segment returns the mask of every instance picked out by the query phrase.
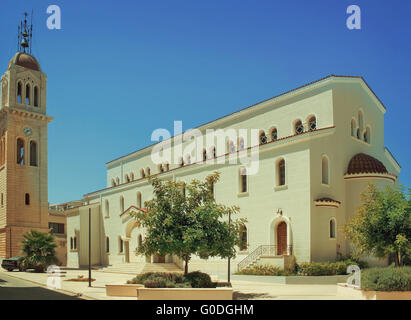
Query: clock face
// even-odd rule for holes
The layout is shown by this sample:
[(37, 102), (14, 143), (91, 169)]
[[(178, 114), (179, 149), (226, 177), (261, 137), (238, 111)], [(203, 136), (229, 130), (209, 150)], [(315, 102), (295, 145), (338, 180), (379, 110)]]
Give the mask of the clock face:
[(24, 134), (27, 136), (31, 136), (32, 134), (32, 129), (27, 127), (23, 129)]

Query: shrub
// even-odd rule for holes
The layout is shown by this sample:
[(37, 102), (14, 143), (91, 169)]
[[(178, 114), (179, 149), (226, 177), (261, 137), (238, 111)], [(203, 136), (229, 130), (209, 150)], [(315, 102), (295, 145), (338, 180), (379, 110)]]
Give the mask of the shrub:
[(175, 287), (175, 283), (169, 280), (164, 277), (153, 277), (149, 279), (148, 279), (144, 282), (144, 286), (147, 288), (173, 288)]
[(387, 267), (385, 268), (374, 268), (363, 270), (361, 273), (361, 289), (365, 290), (380, 291), (411, 291), (411, 267)]
[(146, 273), (139, 275), (132, 279), (127, 281), (127, 284), (144, 284), (145, 287), (150, 288), (212, 288), (217, 286), (211, 281), (210, 275), (197, 271), (195, 272), (191, 272), (184, 276), (184, 275), (177, 273), (156, 273), (152, 272)]
[(190, 283), (193, 288), (212, 288), (217, 286), (212, 282), (211, 278), (208, 274), (200, 272), (201, 271), (194, 271), (196, 272), (191, 272), (185, 275), (184, 278)]
[(327, 262), (322, 262), (300, 263), (297, 267), (297, 271), (298, 275), (309, 276), (320, 276), (341, 275), (347, 275), (347, 268), (351, 265), (358, 265), (362, 269), (366, 267), (366, 263), (359, 260), (349, 259), (344, 260), (335, 261)]
[(255, 275), (274, 276), (283, 276), (290, 275), (291, 273), (280, 269), (279, 267), (268, 265), (256, 265), (256, 266), (245, 268), (236, 273), (236, 274), (243, 275)]
[(179, 283), (181, 283), (185, 281), (184, 276), (178, 273), (167, 273), (153, 272), (149, 272), (147, 273), (141, 274), (132, 279), (127, 281), (128, 284), (144, 284), (146, 280), (148, 280), (159, 277), (159, 278), (163, 278), (172, 282)]

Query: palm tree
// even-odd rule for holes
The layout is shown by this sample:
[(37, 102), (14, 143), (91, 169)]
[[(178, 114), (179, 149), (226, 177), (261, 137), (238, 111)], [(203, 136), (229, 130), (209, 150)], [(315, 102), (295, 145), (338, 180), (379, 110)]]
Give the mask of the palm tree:
[(34, 268), (38, 272), (43, 272), (50, 265), (57, 262), (55, 250), (57, 246), (55, 242), (53, 237), (49, 234), (32, 230), (24, 235), (24, 240), (22, 241), (23, 247), (22, 251), (25, 255), (21, 262), (22, 268), (20, 269), (26, 269), (30, 267)]

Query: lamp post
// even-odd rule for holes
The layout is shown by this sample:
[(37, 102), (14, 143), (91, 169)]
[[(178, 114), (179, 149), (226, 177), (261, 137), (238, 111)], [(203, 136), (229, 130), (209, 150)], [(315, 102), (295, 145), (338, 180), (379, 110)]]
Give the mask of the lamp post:
[(89, 285), (87, 286), (91, 287), (91, 208), (89, 208), (89, 264), (88, 269), (89, 273), (88, 280)]

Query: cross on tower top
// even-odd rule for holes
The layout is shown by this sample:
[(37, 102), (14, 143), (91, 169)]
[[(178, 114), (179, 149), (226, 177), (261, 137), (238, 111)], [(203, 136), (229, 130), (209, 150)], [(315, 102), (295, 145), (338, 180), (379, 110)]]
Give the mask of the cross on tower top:
[(32, 18), (33, 14), (31, 17), (30, 22), (28, 22), (28, 14), (26, 11), (24, 14), (24, 19), (20, 24), (18, 27), (18, 38), (17, 51), (31, 54), (32, 46), (32, 31), (33, 29)]

